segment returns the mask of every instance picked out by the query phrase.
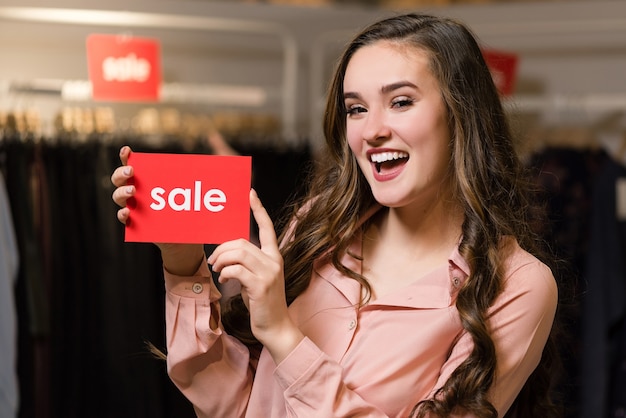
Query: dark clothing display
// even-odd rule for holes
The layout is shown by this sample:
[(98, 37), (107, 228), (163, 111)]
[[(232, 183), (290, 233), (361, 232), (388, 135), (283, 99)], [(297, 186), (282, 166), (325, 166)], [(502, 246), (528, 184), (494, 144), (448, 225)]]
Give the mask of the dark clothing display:
[[(130, 144), (136, 152), (185, 152), (173, 142), (161, 147), (148, 146), (139, 139), (92, 137), (81, 143), (64, 137), (40, 140), (6, 135), (0, 139), (0, 151), (21, 259), (16, 286), (16, 302), (18, 321), (18, 368), (20, 396), (20, 418), (119, 417), (195, 417), (191, 406), (170, 381), (163, 361), (156, 359), (148, 350), (148, 341), (161, 349), (165, 348), (164, 283), (153, 278), (162, 276), (162, 266), (157, 246), (144, 243), (124, 243), (124, 226), (116, 218), (117, 207), (110, 197), (114, 188), (110, 180), (111, 173), (119, 164), (119, 149), (122, 144)], [(252, 181), (268, 208), (275, 214), (295, 191), (296, 183), (309, 158), (308, 149), (263, 150), (239, 150), (242, 154), (251, 155), (256, 165), (273, 168), (279, 175), (266, 180), (257, 174)], [(206, 147), (193, 152), (210, 152)]]
[(626, 339), (625, 333), (626, 297), (626, 219), (616, 213), (616, 186), (618, 179), (626, 179), (626, 168), (611, 158), (607, 152), (596, 149), (548, 148), (533, 156), (529, 165), (538, 172), (537, 181), (545, 193), (550, 221), (540, 232), (553, 245), (558, 256), (566, 262), (567, 268), (561, 272), (561, 321), (567, 340), (562, 346), (565, 374), (561, 390), (564, 394), (568, 418), (612, 418), (626, 416)]
[(548, 147), (533, 155), (527, 164), (536, 174), (535, 178), (545, 204), (549, 223), (538, 225), (538, 232), (547, 241), (560, 262), (552, 267), (557, 269), (556, 276), (559, 282), (560, 303), (559, 312), (559, 321), (564, 337), (559, 339), (564, 372), (558, 389), (562, 396), (567, 418), (578, 418), (580, 413), (581, 359), (581, 317), (583, 313), (581, 309), (581, 298), (585, 290), (583, 276), (589, 244), (590, 224), (594, 178), (608, 159), (607, 154), (601, 151), (556, 147)]
[[(617, 184), (619, 180), (626, 181), (626, 167), (609, 159), (597, 177), (594, 185), (593, 206), (591, 221), (591, 232), (585, 276), (587, 285), (583, 299), (582, 336), (582, 373), (584, 377), (582, 387), (583, 401), (582, 418), (626, 416), (626, 337), (625, 333), (626, 309), (626, 215), (617, 213)], [(626, 198), (623, 194), (620, 199)]]

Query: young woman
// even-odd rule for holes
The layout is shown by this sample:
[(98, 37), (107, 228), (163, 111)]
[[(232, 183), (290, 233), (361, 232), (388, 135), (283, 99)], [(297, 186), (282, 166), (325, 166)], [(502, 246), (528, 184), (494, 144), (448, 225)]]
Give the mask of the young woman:
[[(260, 248), (242, 239), (220, 244), (207, 260), (222, 281), (237, 280), (242, 290), (227, 312), (220, 312), (219, 297), (200, 245), (159, 245), (163, 258), (166, 290), (167, 356), (169, 375), (202, 417), (504, 417), (552, 417), (556, 414), (549, 397), (544, 351), (551, 331), (557, 305), (557, 287), (551, 270), (532, 253), (536, 246), (530, 225), (531, 205), (499, 98), (476, 40), (465, 26), (450, 19), (411, 13), (378, 21), (354, 38), (342, 56), (330, 88), (324, 122), (328, 152), (312, 180), (306, 198), (297, 207), (281, 239), (277, 240), (272, 223), (253, 190), (249, 200), (259, 228)], [(119, 219), (124, 224), (131, 214), (125, 203), (136, 191), (126, 182), (134, 173), (126, 163), (131, 149), (121, 148), (122, 165), (112, 174)]]

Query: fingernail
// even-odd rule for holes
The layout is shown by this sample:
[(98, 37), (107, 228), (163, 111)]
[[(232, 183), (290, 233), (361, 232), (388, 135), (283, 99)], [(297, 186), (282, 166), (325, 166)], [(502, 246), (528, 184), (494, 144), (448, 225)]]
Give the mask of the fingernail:
[(132, 194), (134, 190), (134, 187), (133, 186), (130, 186), (126, 187), (126, 193), (128, 194)]
[(131, 173), (131, 171), (129, 167), (125, 167), (123, 171), (123, 174), (127, 176), (129, 176)]

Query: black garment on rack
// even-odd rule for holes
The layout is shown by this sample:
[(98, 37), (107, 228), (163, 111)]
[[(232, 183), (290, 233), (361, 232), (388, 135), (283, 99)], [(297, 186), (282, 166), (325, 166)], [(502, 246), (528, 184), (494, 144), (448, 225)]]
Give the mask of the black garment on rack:
[(20, 399), (20, 416), (43, 418), (50, 417), (50, 383), (49, 358), (51, 325), (50, 320), (50, 306), (48, 294), (49, 272), (45, 271), (45, 265), (38, 226), (39, 218), (36, 214), (33, 185), (42, 173), (40, 159), (36, 159), (37, 147), (32, 138), (24, 138), (16, 133), (4, 136), (0, 142), (0, 152), (3, 157), (7, 190), (10, 203), (20, 257), (20, 261), (15, 292), (18, 323), (18, 368)]
[(559, 260), (564, 260), (557, 265), (556, 277), (559, 282), (560, 303), (558, 320), (566, 341), (560, 341), (564, 375), (558, 389), (562, 394), (567, 418), (580, 418), (581, 398), (580, 388), (585, 377), (581, 373), (581, 320), (583, 313), (581, 307), (581, 298), (585, 291), (585, 282), (582, 277), (586, 270), (587, 256), (590, 246), (590, 228), (595, 180), (609, 159), (608, 155), (602, 150), (569, 148), (565, 147), (548, 147), (533, 155), (529, 160), (528, 165), (536, 174), (537, 185), (545, 194), (549, 222), (537, 229), (541, 236), (549, 243)]
[(620, 179), (626, 180), (626, 167), (610, 159), (598, 177), (594, 189), (593, 210), (591, 235), (585, 275), (587, 286), (583, 300), (582, 323), (582, 389), (581, 393), (582, 405), (582, 418), (620, 417), (626, 415), (626, 337), (625, 333), (626, 309), (626, 218), (616, 216), (616, 182)]
[(110, 174), (119, 164), (119, 145), (106, 145), (96, 139), (80, 144), (60, 138), (55, 141), (33, 141), (20, 138), (2, 138), (0, 149), (6, 163), (7, 183), (20, 251), (24, 254), (21, 260), (16, 292), (18, 316), (18, 372), (20, 388), (20, 418), (116, 417), (121, 416), (168, 418), (174, 416), (193, 416), (192, 408), (174, 387), (165, 372), (165, 364), (148, 353), (145, 342), (150, 341), (163, 348), (164, 343), (162, 270), (158, 252), (154, 246), (123, 243), (123, 227), (115, 218), (116, 207), (111, 199)]

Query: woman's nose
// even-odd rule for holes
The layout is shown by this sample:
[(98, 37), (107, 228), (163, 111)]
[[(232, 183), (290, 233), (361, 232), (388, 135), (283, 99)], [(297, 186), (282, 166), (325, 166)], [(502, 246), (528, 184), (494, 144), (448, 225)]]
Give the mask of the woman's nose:
[(388, 138), (390, 136), (391, 132), (387, 119), (383, 110), (370, 109), (367, 114), (367, 118), (365, 124), (363, 132), (363, 138), (365, 141), (372, 142)]

